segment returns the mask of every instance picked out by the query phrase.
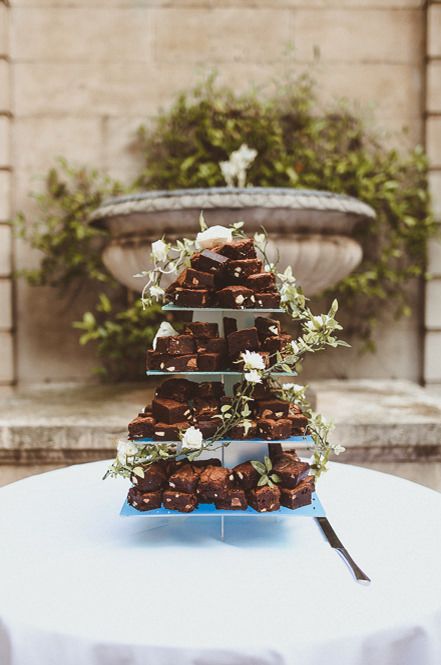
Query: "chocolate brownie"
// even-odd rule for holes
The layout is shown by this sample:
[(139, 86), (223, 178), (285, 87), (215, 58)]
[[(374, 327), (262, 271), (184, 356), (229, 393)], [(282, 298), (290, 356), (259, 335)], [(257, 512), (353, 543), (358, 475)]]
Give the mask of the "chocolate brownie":
[(227, 492), (232, 486), (232, 482), (234, 476), (230, 469), (224, 467), (214, 466), (206, 466), (203, 470), (200, 476), (197, 492), (198, 496), (200, 495), (201, 501), (208, 502), (214, 501), (225, 496)]
[(193, 406), (194, 414), (197, 419), (207, 420), (213, 416), (220, 413), (220, 404), (218, 399), (211, 397), (207, 397), (207, 399), (197, 397), (194, 399)]
[(304, 480), (299, 483), (296, 487), (292, 488), (280, 487), (281, 496), (280, 501), (281, 505), (291, 509), (295, 509), (312, 503), (312, 494), (315, 489), (314, 480), (314, 476), (307, 476)]
[(171, 295), (172, 301), (177, 305), (184, 307), (194, 308), (195, 307), (207, 307), (210, 299), (210, 292), (205, 289), (186, 289), (178, 287)]
[(280, 294), (277, 292), (268, 292), (264, 293), (258, 292), (260, 293), (255, 293), (255, 308), (276, 309), (280, 307)]
[(158, 353), (155, 351), (149, 350), (147, 353), (147, 368), (151, 370), (172, 371), (193, 371), (197, 369), (197, 354), (190, 354), (178, 356), (172, 356)]
[(309, 474), (310, 465), (301, 461), (297, 461), (291, 457), (291, 458), (284, 456), (276, 460), (273, 466), (273, 471), (280, 477), (282, 486), (290, 488), (294, 487)]
[(156, 352), (158, 353), (170, 355), (180, 355), (193, 354), (195, 351), (195, 341), (193, 336), (189, 335), (177, 335), (175, 336), (166, 336), (157, 338), (156, 345)]
[[(227, 265), (225, 271), (226, 279), (232, 283), (247, 285), (247, 280), (251, 275), (259, 273), (262, 269), (262, 262), (257, 259), (242, 259), (240, 260), (230, 260)], [(254, 288), (250, 286), (249, 288)]]
[(236, 483), (242, 488), (247, 490), (256, 487), (258, 481), (260, 477), (259, 473), (255, 470), (251, 462), (247, 461), (236, 466), (231, 470), (233, 471)]
[(191, 464), (184, 464), (169, 477), (169, 487), (184, 492), (193, 493), (196, 489), (199, 478), (199, 473), (193, 468)]
[(242, 424), (235, 425), (227, 432), (226, 437), (235, 440), (239, 440), (256, 438), (258, 433), (256, 421), (250, 420), (251, 426), (247, 428)]
[(246, 510), (248, 506), (246, 495), (244, 490), (239, 488), (231, 488), (226, 494), (223, 498), (215, 501), (216, 509), (221, 510)]
[(195, 371), (197, 368), (197, 355), (195, 354), (188, 355), (176, 356), (170, 356), (162, 355), (162, 359), (159, 365), (159, 370), (164, 370), (172, 372), (187, 371)]
[(202, 252), (194, 254), (191, 259), (191, 266), (196, 269), (204, 272), (208, 272), (216, 275), (223, 271), (225, 265), (228, 261), (228, 258), (216, 252), (209, 250), (203, 250)]
[(248, 238), (228, 242), (219, 247), (216, 248), (217, 253), (234, 260), (256, 258), (256, 253), (253, 240)]
[(196, 338), (196, 349), (198, 353), (219, 353), (226, 356), (227, 346), (225, 338), (216, 337), (214, 338)]
[(161, 491), (153, 492), (143, 492), (133, 486), (128, 492), (127, 499), (128, 503), (141, 512), (157, 509), (161, 507)]
[(280, 508), (280, 489), (276, 486), (271, 487), (267, 485), (255, 488), (248, 491), (248, 504), (258, 512), (269, 512), (277, 510)]
[(292, 436), (301, 436), (305, 434), (308, 423), (308, 418), (301, 413), (292, 413), (290, 409), (287, 417), (291, 422), (292, 430), (291, 432)]
[(202, 382), (197, 385), (196, 396), (202, 399), (216, 399), (224, 397), (225, 393), (223, 383), (219, 381), (215, 381), (211, 382)]
[(156, 389), (155, 397), (159, 397), (166, 398), (181, 402), (187, 402), (192, 399), (195, 394), (198, 384), (183, 378), (173, 378), (167, 379)]
[(292, 337), (288, 334), (280, 334), (282, 335), (268, 337), (264, 340), (262, 345), (262, 349), (269, 352), (271, 356), (277, 353), (281, 351), (292, 341)]
[(239, 357), (240, 353), (246, 350), (253, 351), (258, 351), (260, 347), (260, 343), (258, 337), (257, 330), (254, 326), (250, 328), (245, 328), (229, 334), (227, 339), (228, 351), (230, 358), (235, 359)]
[(196, 426), (202, 433), (203, 438), (206, 439), (213, 437), (219, 427), (220, 423), (220, 419), (204, 419), (200, 418), (202, 419), (197, 419), (195, 427)]
[(153, 464), (142, 466), (143, 476), (131, 473), (130, 478), (131, 483), (139, 490), (143, 492), (150, 492), (159, 490), (167, 484), (167, 473), (166, 475), (167, 468), (165, 463), (159, 462), (154, 462)]
[(188, 404), (165, 398), (155, 398), (152, 403), (153, 414), (157, 421), (170, 424), (181, 422), (189, 418), (191, 414), (191, 410)]
[(228, 317), (224, 317), (223, 320), (223, 328), (225, 340), (227, 338), (230, 333), (237, 331), (237, 322), (235, 318)]
[(216, 323), (203, 322), (195, 321), (196, 322), (187, 323), (183, 333), (193, 335), (197, 338), (212, 338), (219, 337), (218, 324)]
[(148, 416), (141, 414), (132, 420), (128, 425), (128, 435), (130, 439), (143, 438), (149, 438), (153, 436), (153, 432), (155, 421), (152, 416)]
[(157, 422), (155, 425), (153, 436), (154, 440), (159, 441), (171, 441), (175, 442), (179, 441), (179, 435), (180, 431), (187, 429), (191, 424), (187, 421), (184, 421), (172, 424)]
[(217, 298), (221, 307), (236, 309), (242, 309), (253, 306), (255, 298), (252, 290), (243, 286), (233, 285), (234, 286), (229, 286), (222, 289), (217, 292)]
[(256, 400), (255, 405), (255, 410), (256, 416), (263, 418), (275, 419), (276, 420), (283, 418), (287, 418), (289, 409), (289, 402), (283, 401), (276, 398), (269, 398), (271, 399)]
[(268, 337), (273, 336), (277, 336), (281, 334), (281, 323), (277, 320), (265, 317), (256, 317), (255, 322), (255, 326), (257, 329), (260, 341), (262, 342)]
[(250, 274), (247, 279), (245, 284), (251, 289), (256, 292), (265, 292), (270, 291), (275, 288), (275, 275), (270, 272), (259, 272), (261, 273)]
[(224, 363), (224, 355), (220, 353), (200, 353), (197, 360), (198, 368), (199, 370), (209, 372), (222, 370)]
[(202, 473), (202, 469), (208, 466), (215, 466), (220, 467), (221, 465), (221, 460), (217, 458), (209, 458), (207, 459), (199, 459), (192, 461), (192, 466), (201, 471)]
[(169, 490), (164, 490), (162, 499), (164, 508), (181, 512), (186, 513), (192, 512), (197, 507), (197, 500), (196, 495), (192, 493), (181, 492), (171, 489)]
[(186, 268), (176, 280), (183, 288), (196, 289), (210, 289), (214, 288), (214, 276), (212, 272), (206, 272), (194, 269), (195, 268)]
[(285, 439), (291, 437), (291, 422), (287, 419), (281, 419), (277, 420), (265, 418), (258, 418), (257, 421), (258, 431), (261, 437), (267, 440)]

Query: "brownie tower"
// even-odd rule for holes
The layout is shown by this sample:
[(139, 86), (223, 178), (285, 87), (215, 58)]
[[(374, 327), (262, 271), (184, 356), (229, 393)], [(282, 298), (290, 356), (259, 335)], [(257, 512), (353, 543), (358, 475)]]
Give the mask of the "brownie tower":
[[(164, 310), (191, 311), (193, 320), (185, 325), (180, 333), (155, 338), (154, 348), (147, 350), (147, 374), (162, 377), (152, 402), (129, 423), (129, 438), (134, 442), (177, 442), (190, 427), (198, 428), (205, 440), (215, 436), (221, 422), (222, 407), (231, 404), (246, 371), (241, 354), (247, 351), (259, 354), (265, 367), (270, 368), (278, 354), (292, 342), (291, 336), (282, 332), (280, 323), (273, 315), (280, 312), (280, 297), (273, 274), (264, 270), (251, 239), (244, 238), (193, 254), (189, 266), (166, 291), (168, 303)], [(222, 459), (176, 459), (146, 464), (140, 477), (133, 473), (127, 501), (136, 510), (146, 512), (157, 510), (191, 513), (204, 505), (223, 512), (249, 511), (261, 513), (278, 511), (283, 507), (292, 510), (310, 504), (314, 486), (309, 465), (300, 461), (294, 451), (283, 451), (282, 442), (294, 436), (306, 436), (308, 421), (298, 408), (274, 394), (269, 383), (256, 383), (251, 401), (247, 427), (239, 423), (231, 428), (224, 438), (232, 442), (228, 445), (228, 468), (224, 463), (224, 447), (221, 447)], [(265, 454), (269, 456), (278, 483), (261, 484), (261, 474), (254, 466), (256, 460), (263, 460)]]

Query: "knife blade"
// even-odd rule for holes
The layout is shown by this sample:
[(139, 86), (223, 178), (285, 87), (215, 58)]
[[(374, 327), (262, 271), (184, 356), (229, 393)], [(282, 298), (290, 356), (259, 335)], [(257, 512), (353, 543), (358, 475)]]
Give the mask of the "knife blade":
[(335, 549), (349, 567), (356, 581), (362, 584), (369, 584), (371, 580), (354, 561), (338, 537), (329, 521), (326, 517), (316, 517), (315, 519), (326, 539), (332, 548)]

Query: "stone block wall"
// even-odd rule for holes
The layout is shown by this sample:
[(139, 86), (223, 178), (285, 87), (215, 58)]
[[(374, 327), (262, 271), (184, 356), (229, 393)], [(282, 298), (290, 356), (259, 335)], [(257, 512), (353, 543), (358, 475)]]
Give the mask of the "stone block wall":
[[(42, 176), (60, 154), (76, 163), (105, 169), (112, 175), (128, 182), (140, 165), (131, 145), (136, 127), (154, 117), (159, 107), (169, 104), (177, 91), (194, 84), (216, 68), (220, 79), (241, 90), (254, 83), (259, 89), (280, 71), (306, 69), (315, 75), (322, 99), (346, 97), (355, 101), (378, 128), (394, 132), (408, 126), (407, 137), (390, 136), (387, 140), (412, 145), (424, 139), (424, 116), (426, 3), (417, 0), (88, 0), (12, 0), (9, 6), (0, 0), (0, 303), (0, 334), (6, 354), (0, 365), (0, 382), (7, 383), (14, 378), (22, 382), (80, 380), (89, 377), (94, 361), (92, 350), (80, 348), (69, 321), (83, 309), (78, 303), (67, 307), (51, 290), (30, 288), (21, 280), (17, 282), (14, 303), (17, 361), (14, 369), (11, 330), (11, 242), (9, 229), (2, 223), (13, 213), (22, 209), (32, 218), (37, 212), (27, 193), (40, 188)], [(349, 376), (395, 376), (415, 380), (421, 379), (422, 365), (414, 350), (423, 346), (421, 321), (416, 317), (382, 333), (378, 357), (358, 360), (345, 370)], [(441, 139), (437, 114), (441, 107), (439, 47), (438, 10), (430, 7), (430, 41), (435, 52), (427, 74), (433, 120), (427, 130), (434, 147)], [(15, 242), (14, 261), (18, 268), (35, 265), (38, 257), (20, 242)], [(433, 183), (441, 182), (441, 161), (434, 155)], [(342, 367), (321, 366), (321, 375), (340, 376)]]
[[(441, 223), (441, 2), (430, 2), (427, 15), (427, 69), (426, 92), (426, 144), (431, 163), (430, 180), (434, 211), (437, 220)], [(426, 342), (425, 348), (424, 371), (425, 379), (428, 385), (441, 385), (441, 239), (430, 242), (428, 269), (433, 279), (426, 286), (425, 310)]]

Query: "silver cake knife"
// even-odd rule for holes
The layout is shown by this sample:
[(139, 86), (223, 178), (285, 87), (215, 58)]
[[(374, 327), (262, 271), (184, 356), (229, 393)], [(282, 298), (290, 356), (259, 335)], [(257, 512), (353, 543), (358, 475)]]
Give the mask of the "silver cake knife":
[(337, 551), (351, 570), (357, 582), (367, 585), (372, 581), (370, 579), (354, 561), (346, 549), (341, 542), (330, 523), (326, 517), (316, 517), (315, 519), (332, 548), (336, 549)]

